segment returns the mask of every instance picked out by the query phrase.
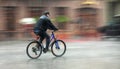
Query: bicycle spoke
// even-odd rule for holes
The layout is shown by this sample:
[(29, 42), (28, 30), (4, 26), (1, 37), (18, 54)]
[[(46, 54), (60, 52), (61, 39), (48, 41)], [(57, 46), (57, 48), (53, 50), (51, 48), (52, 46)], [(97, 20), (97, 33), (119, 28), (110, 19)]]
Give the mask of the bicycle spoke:
[(58, 57), (62, 56), (65, 52), (66, 51), (66, 47), (65, 43), (61, 40), (58, 40), (54, 42), (51, 48), (53, 55), (57, 56)]
[(42, 49), (37, 42), (31, 42), (27, 47), (26, 51), (28, 56), (29, 56), (29, 57), (34, 59), (39, 57), (41, 55), (42, 51)]

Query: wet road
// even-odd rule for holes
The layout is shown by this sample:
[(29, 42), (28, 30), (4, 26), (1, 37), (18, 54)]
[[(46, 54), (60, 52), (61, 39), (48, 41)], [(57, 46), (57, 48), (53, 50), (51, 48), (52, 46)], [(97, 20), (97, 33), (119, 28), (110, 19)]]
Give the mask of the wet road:
[(0, 69), (120, 69), (120, 41), (89, 41), (71, 42), (67, 42), (67, 51), (64, 56), (57, 58), (59, 57), (54, 57), (51, 52), (45, 53), (47, 54), (42, 54), (38, 59), (34, 59), (34, 60), (29, 58), (26, 54), (26, 46), (28, 43), (28, 41), (12, 41), (10, 42), (0, 42)]

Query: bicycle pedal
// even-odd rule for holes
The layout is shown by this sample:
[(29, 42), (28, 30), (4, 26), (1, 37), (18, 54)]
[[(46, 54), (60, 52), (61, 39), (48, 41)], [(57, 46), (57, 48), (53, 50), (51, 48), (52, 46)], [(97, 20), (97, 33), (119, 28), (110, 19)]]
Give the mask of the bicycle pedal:
[(43, 50), (44, 54), (45, 53), (48, 51), (45, 47)]

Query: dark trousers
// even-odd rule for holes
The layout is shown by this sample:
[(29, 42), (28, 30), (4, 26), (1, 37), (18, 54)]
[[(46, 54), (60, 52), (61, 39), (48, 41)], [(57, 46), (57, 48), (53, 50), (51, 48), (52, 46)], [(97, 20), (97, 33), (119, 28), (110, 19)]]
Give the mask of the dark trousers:
[(39, 33), (40, 38), (39, 42), (42, 43), (42, 42), (46, 37), (46, 48), (48, 49), (50, 41), (50, 36), (44, 31), (43, 31)]

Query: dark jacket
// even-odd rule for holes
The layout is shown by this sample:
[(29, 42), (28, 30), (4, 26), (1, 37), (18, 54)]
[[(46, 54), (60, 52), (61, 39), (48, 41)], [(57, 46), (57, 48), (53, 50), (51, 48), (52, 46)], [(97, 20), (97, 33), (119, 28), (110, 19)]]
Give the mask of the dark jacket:
[(53, 30), (57, 30), (57, 28), (53, 25), (48, 17), (44, 15), (42, 15), (35, 25), (34, 30), (35, 31), (43, 31), (44, 32), (48, 29)]

